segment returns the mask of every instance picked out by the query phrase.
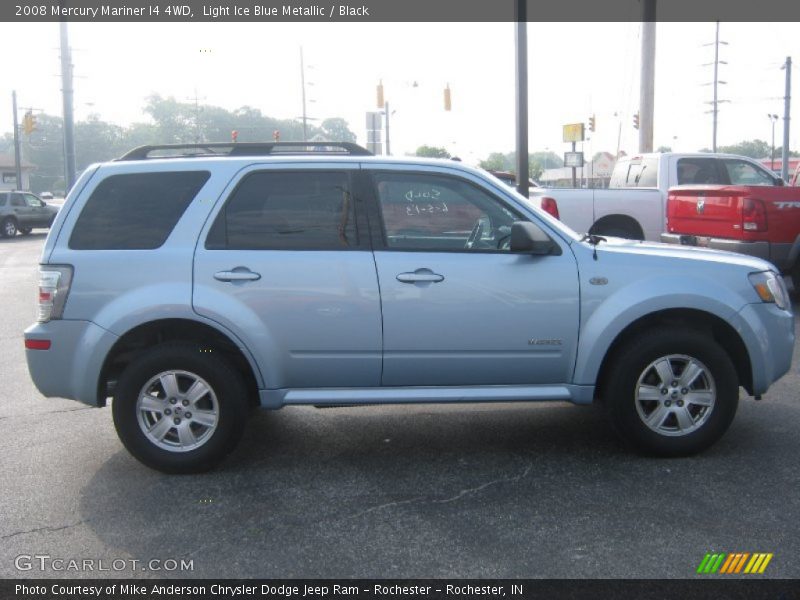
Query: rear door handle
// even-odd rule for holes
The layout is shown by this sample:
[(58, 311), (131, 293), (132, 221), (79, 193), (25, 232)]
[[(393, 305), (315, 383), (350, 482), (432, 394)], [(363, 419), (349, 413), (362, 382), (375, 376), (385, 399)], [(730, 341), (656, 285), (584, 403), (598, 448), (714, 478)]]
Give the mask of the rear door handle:
[(248, 281), (260, 280), (261, 275), (241, 267), (237, 267), (236, 269), (228, 271), (221, 271), (214, 274), (214, 279), (225, 282)]
[(403, 283), (437, 283), (444, 280), (444, 276), (433, 272), (430, 269), (422, 268), (411, 272), (401, 273), (396, 276), (397, 280)]

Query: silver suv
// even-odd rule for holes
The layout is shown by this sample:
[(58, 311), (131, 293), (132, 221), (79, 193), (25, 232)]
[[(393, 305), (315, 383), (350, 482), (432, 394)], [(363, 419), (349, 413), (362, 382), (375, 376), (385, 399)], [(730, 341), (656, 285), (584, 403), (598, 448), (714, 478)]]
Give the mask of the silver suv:
[(124, 445), (140, 462), (166, 472), (195, 472), (213, 466), (237, 444), (252, 406), (276, 409), (286, 405), (353, 405), (381, 403), (555, 401), (603, 405), (617, 431), (636, 448), (656, 455), (686, 455), (706, 449), (726, 431), (736, 412), (740, 386), (757, 397), (790, 368), (794, 339), (793, 315), (784, 282), (768, 262), (730, 253), (576, 234), (491, 175), (456, 162), (376, 157), (353, 144), (283, 144), (144, 146), (113, 162), (89, 167), (71, 191), (48, 236), (41, 259), (37, 322), (24, 332), (28, 367), (40, 392), (102, 407), (111, 397), (114, 423)]
[(29, 234), (33, 228), (49, 228), (53, 222), (58, 211), (55, 207), (49, 206), (37, 196), (29, 192), (16, 191), (0, 192), (0, 237), (13, 237), (19, 232), (25, 235)]

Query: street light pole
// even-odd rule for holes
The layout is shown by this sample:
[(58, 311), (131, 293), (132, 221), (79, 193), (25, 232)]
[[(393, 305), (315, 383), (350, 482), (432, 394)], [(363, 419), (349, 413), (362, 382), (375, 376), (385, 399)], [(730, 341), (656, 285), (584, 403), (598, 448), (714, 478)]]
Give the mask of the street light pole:
[(517, 190), (523, 197), (528, 197), (529, 189), (528, 125), (528, 73), (527, 50), (527, 0), (516, 0), (515, 46), (516, 50), (515, 76), (516, 86), (515, 100), (516, 106), (516, 154)]
[(300, 50), (300, 65), (301, 77), (302, 99), (302, 111), (303, 133), (303, 141), (307, 142), (307, 123), (306, 100), (306, 94), (305, 73), (303, 53), (303, 49), (301, 45)]
[(768, 114), (768, 118), (770, 119), (771, 123), (772, 136), (771, 153), (771, 170), (774, 171), (775, 147), (775, 124), (779, 117), (777, 114)]

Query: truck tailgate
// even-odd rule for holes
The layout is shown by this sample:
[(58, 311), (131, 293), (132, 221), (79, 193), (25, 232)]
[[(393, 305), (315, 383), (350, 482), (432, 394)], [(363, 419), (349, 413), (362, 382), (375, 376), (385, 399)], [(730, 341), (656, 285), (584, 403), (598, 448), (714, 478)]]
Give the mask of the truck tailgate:
[(738, 186), (702, 186), (689, 188), (685, 187), (673, 188), (668, 191), (667, 212), (667, 232), (729, 238), (740, 238), (742, 234), (742, 201), (747, 192), (747, 188)]
[(797, 187), (743, 186), (712, 186), (682, 187), (669, 189), (667, 207), (667, 231), (671, 233), (745, 240), (765, 240), (775, 243), (793, 242), (800, 232), (800, 191)]

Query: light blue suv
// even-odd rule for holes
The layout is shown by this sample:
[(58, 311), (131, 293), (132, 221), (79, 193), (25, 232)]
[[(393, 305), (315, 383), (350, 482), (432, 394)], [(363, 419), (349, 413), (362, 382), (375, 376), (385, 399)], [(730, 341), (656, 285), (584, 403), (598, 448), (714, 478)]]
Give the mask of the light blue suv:
[(211, 467), (237, 444), (252, 406), (276, 409), (286, 405), (352, 405), (377, 403), (565, 401), (581, 404), (602, 403), (618, 433), (635, 447), (651, 454), (674, 456), (700, 452), (721, 437), (735, 416), (740, 386), (757, 398), (790, 368), (794, 341), (792, 308), (782, 278), (768, 262), (730, 253), (576, 234), (490, 175), (455, 162), (377, 157), (352, 144), (283, 144), (144, 146), (118, 160), (88, 168), (72, 190), (50, 231), (41, 258), (37, 322), (24, 332), (29, 371), (40, 393), (102, 406), (112, 397), (114, 423), (124, 445), (140, 462), (166, 472), (193, 472)]

